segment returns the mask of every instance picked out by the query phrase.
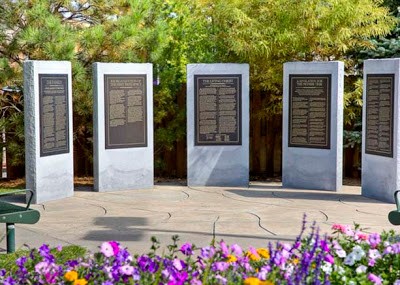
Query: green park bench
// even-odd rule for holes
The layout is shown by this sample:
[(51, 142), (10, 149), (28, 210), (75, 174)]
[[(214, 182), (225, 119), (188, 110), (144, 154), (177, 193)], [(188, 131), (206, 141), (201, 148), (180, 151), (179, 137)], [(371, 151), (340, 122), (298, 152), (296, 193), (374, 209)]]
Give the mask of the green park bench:
[(32, 190), (27, 190), (17, 190), (9, 192), (4, 193), (0, 193), (0, 196), (9, 196), (18, 193), (24, 192), (30, 194), (26, 207), (13, 204), (10, 202), (0, 199), (0, 223), (6, 223), (6, 233), (7, 249), (7, 253), (15, 252), (15, 223), (26, 224), (34, 224), (39, 221), (40, 215), (39, 211), (29, 208), (34, 194)]
[(396, 203), (397, 209), (392, 211), (388, 214), (388, 218), (391, 224), (396, 225), (400, 225), (400, 205), (398, 195), (399, 192), (400, 194), (400, 190), (396, 190), (394, 194), (394, 198)]

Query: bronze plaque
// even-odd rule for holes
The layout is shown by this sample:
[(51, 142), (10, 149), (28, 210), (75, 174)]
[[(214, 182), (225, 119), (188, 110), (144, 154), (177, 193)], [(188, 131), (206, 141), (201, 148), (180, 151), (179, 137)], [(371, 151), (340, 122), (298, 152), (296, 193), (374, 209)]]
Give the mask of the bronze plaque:
[(316, 148), (325, 149), (330, 149), (330, 126), (331, 104), (331, 74), (307, 75), (297, 75), (293, 74), (289, 76), (289, 123), (288, 130), (289, 134), (288, 145), (290, 147)]
[(195, 123), (195, 145), (241, 145), (241, 74), (236, 75), (195, 75), (194, 80)]
[(69, 123), (68, 119), (69, 115), (68, 100), (68, 74), (39, 74), (39, 101), (40, 123), (40, 156), (46, 156), (67, 153), (69, 153)]
[(104, 75), (105, 119), (105, 149), (111, 149), (122, 148), (143, 147), (147, 147), (147, 96), (146, 92), (147, 88), (146, 81), (147, 77), (145, 73), (141, 75)]
[(368, 74), (366, 84), (366, 124), (365, 153), (370, 154), (391, 157), (393, 157), (393, 130), (394, 86), (394, 74)]

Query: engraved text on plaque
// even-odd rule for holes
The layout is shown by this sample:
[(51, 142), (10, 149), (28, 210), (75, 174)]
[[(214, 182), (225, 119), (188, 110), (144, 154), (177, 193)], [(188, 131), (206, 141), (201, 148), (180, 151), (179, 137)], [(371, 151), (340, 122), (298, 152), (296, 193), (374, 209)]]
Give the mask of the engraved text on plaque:
[(46, 156), (67, 153), (69, 153), (69, 124), (68, 117), (69, 113), (68, 104), (68, 74), (39, 74), (39, 99), (40, 121), (40, 156)]
[(366, 126), (365, 153), (383, 156), (393, 157), (393, 122), (394, 88), (394, 74), (368, 74), (366, 84)]
[(195, 75), (194, 79), (195, 117), (195, 145), (241, 145), (241, 74), (237, 75)]
[(289, 75), (289, 135), (288, 146), (291, 147), (315, 148), (330, 149), (330, 121), (331, 87), (331, 75), (310, 75)]
[(105, 109), (105, 149), (121, 148), (142, 147), (147, 147), (147, 130), (146, 97), (146, 74), (141, 75), (104, 75)]

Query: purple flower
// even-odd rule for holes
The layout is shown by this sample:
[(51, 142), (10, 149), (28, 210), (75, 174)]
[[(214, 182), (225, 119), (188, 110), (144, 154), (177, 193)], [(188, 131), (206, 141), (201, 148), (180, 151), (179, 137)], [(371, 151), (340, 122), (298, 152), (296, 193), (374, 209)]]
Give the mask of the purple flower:
[(220, 247), (222, 252), (224, 256), (228, 256), (229, 254), (229, 249), (224, 241), (222, 240), (220, 243)]
[(186, 243), (181, 246), (180, 250), (183, 254), (188, 256), (193, 255), (192, 244), (190, 243)]
[(19, 267), (23, 267), (27, 260), (27, 257), (23, 257), (25, 256), (18, 258), (16, 261), (16, 265)]
[(368, 276), (368, 280), (369, 280), (375, 284), (379, 285), (382, 284), (382, 279), (378, 276), (375, 275), (371, 273), (369, 273)]
[(332, 255), (328, 254), (324, 257), (324, 259), (325, 261), (331, 264), (335, 263), (334, 262), (334, 259)]
[(5, 269), (1, 269), (0, 272), (0, 277), (2, 277), (6, 275), (6, 270)]
[(50, 249), (47, 244), (43, 244), (38, 250), (40, 255), (47, 261), (51, 263), (53, 263), (55, 259), (53, 255), (50, 253)]
[(103, 285), (113, 285), (113, 282), (109, 281), (106, 281), (101, 284)]
[(201, 248), (200, 253), (201, 257), (206, 258), (211, 258), (215, 253), (215, 248), (210, 246), (206, 246), (208, 247)]
[(18, 283), (10, 276), (8, 277), (3, 281), (3, 285), (14, 285)]
[(380, 235), (377, 233), (373, 233), (369, 235), (368, 242), (370, 244), (371, 248), (376, 248), (377, 245), (381, 242)]
[(237, 256), (241, 256), (243, 254), (243, 250), (242, 249), (239, 245), (235, 244), (233, 244), (232, 246), (231, 244), (231, 249), (232, 253), (236, 255)]
[(320, 242), (320, 246), (323, 251), (325, 252), (329, 252), (330, 250), (328, 243), (326, 240), (321, 240)]
[(185, 261), (184, 263), (182, 260), (175, 258), (173, 261), (173, 266), (179, 271), (180, 271), (186, 267)]
[(229, 267), (229, 263), (225, 262), (215, 262), (212, 266), (212, 270), (215, 271), (222, 271), (220, 272), (226, 271)]

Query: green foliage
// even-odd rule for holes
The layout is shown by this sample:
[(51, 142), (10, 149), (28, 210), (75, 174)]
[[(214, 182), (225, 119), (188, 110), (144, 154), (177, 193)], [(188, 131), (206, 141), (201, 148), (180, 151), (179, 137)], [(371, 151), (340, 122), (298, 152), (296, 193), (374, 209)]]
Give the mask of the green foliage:
[[(60, 251), (55, 248), (52, 249), (51, 252), (57, 260), (60, 260), (60, 264), (64, 264), (66, 262), (70, 260), (76, 260), (84, 257), (88, 253), (86, 248), (80, 246), (74, 245), (67, 245), (69, 246), (64, 246)], [(18, 268), (16, 264), (16, 260), (21, 257), (25, 256), (29, 256), (30, 250), (26, 249), (18, 249), (15, 253), (5, 254), (0, 254), (0, 268), (5, 269), (9, 271), (15, 272)]]
[[(246, 0), (159, 0), (147, 1), (125, 0), (81, 0), (77, 1), (61, 0), (3, 0), (0, 9), (0, 86), (22, 86), (22, 63), (24, 59), (57, 60), (70, 60), (73, 68), (74, 145), (76, 151), (89, 161), (92, 156), (92, 62), (152, 62), (154, 67), (154, 103), (155, 141), (156, 153), (174, 148), (176, 142), (185, 138), (185, 100), (186, 64), (200, 62), (245, 62), (250, 64), (252, 89), (263, 94), (268, 98), (257, 118), (281, 113), (282, 99), (282, 66), (284, 62), (299, 60), (345, 60), (349, 68), (354, 61), (345, 53), (349, 50), (371, 45), (368, 39), (387, 34), (395, 24), (395, 18), (390, 16), (387, 8), (381, 6), (379, 0)], [(359, 104), (359, 91), (356, 86), (354, 90), (350, 90), (344, 104), (349, 108), (346, 112), (346, 122), (353, 122), (358, 115), (356, 109)], [(7, 127), (7, 132), (17, 130), (22, 120), (10, 115), (0, 122), (0, 128)], [(18, 135), (14, 141), (22, 148), (23, 137)], [(11, 138), (8, 149), (17, 153)], [(19, 151), (21, 155), (15, 159), (23, 164), (23, 152)]]

